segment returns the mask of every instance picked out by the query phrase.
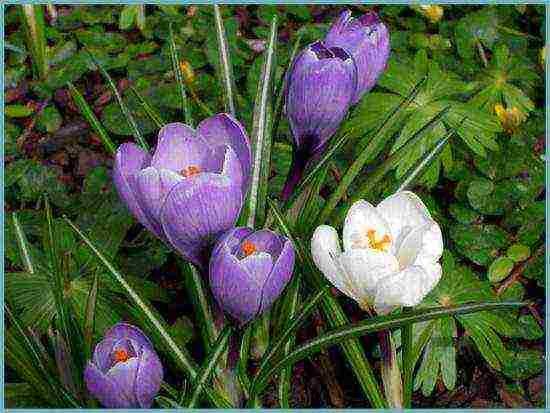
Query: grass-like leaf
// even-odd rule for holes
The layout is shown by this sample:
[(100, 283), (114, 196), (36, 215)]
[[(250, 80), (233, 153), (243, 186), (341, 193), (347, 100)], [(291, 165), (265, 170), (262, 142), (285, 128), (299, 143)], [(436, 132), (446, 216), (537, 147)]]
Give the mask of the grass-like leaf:
[(250, 380), (248, 376), (248, 362), (250, 350), (251, 338), (252, 330), (252, 326), (253, 325), (249, 324), (242, 335), (241, 343), (239, 351), (239, 357), (236, 368), (236, 374), (244, 394), (248, 400), (249, 397)]
[(15, 231), (16, 238), (23, 264), (24, 269), (27, 273), (31, 275), (35, 273), (35, 268), (31, 254), (30, 250), (30, 246), (23, 230), (15, 212), (12, 215), (13, 224)]
[(219, 56), (219, 72), (224, 89), (225, 107), (226, 111), (236, 118), (236, 113), (235, 96), (236, 91), (234, 74), (230, 58), (229, 46), (219, 6), (220, 5), (214, 4), (214, 14)]
[[(96, 256), (114, 278), (120, 284), (131, 301), (135, 304), (141, 315), (153, 325), (157, 333), (170, 351), (170, 355), (176, 363), (189, 377), (193, 382), (196, 378), (198, 373), (194, 362), (185, 352), (181, 350), (172, 337), (153, 313), (153, 312), (145, 302), (128, 283), (123, 276), (103, 254), (95, 246), (66, 216), (65, 220), (82, 240)], [(225, 398), (208, 388), (207, 394), (211, 402), (217, 407), (226, 408), (231, 406)]]
[(87, 359), (91, 358), (92, 350), (92, 344), (93, 336), (95, 325), (95, 314), (97, 298), (98, 288), (98, 274), (96, 273), (94, 277), (94, 280), (87, 299), (85, 311), (84, 326), (84, 335), (85, 353)]
[(230, 326), (226, 326), (219, 335), (217, 340), (212, 348), (211, 352), (205, 361), (197, 377), (193, 390), (192, 390), (190, 399), (187, 405), (188, 408), (194, 408), (198, 401), (204, 386), (209, 379), (220, 357), (227, 349), (230, 337), (233, 330)]
[(149, 147), (142, 134), (133, 115), (127, 106), (124, 102), (113, 80), (105, 68), (101, 64), (87, 48), (85, 48), (89, 56), (92, 61), (97, 67), (104, 78), (108, 84), (111, 90), (115, 96), (120, 107), (138, 143), (144, 150), (148, 151)]
[(45, 32), (44, 6), (39, 4), (24, 4), (19, 6), (22, 25), (26, 36), (27, 44), (32, 60), (33, 71), (37, 79), (44, 79), (48, 73), (47, 46)]
[(256, 388), (258, 392), (264, 389), (269, 379), (287, 366), (311, 356), (326, 348), (352, 338), (356, 338), (371, 333), (400, 327), (407, 324), (416, 323), (452, 315), (467, 314), (495, 309), (513, 308), (525, 305), (525, 303), (515, 302), (483, 302), (450, 307), (438, 307), (413, 311), (402, 314), (375, 317), (350, 325), (346, 325), (323, 334), (301, 345), (258, 377)]
[(110, 154), (114, 154), (116, 151), (116, 145), (112, 141), (107, 132), (104, 128), (101, 123), (97, 118), (93, 111), (77, 88), (69, 81), (67, 84), (68, 87), (74, 102), (79, 109), (82, 115), (91, 126), (100, 138), (105, 148)]
[(384, 137), (383, 131), (386, 126), (399, 116), (400, 112), (404, 110), (413, 102), (426, 78), (422, 78), (416, 85), (411, 92), (386, 118), (379, 127), (365, 149), (360, 153), (352, 164), (348, 169), (336, 189), (327, 201), (317, 220), (317, 224), (322, 224), (328, 219), (339, 202), (347, 191), (350, 185), (368, 162), (374, 159), (377, 154), (380, 147), (380, 142)]
[(171, 23), (169, 26), (169, 36), (170, 52), (173, 69), (176, 79), (180, 93), (182, 108), (184, 115), (186, 124), (192, 127), (194, 126), (193, 120), (187, 97), (186, 91), (186, 87), (184, 81), (182, 72), (180, 67), (174, 35)]
[(277, 17), (272, 20), (268, 46), (264, 54), (265, 58), (258, 86), (254, 109), (252, 137), (253, 151), (252, 176), (249, 194), (246, 209), (246, 225), (252, 228), (262, 226), (265, 216), (265, 207), (267, 192), (267, 186), (270, 170), (271, 150), (272, 138), (270, 124), (271, 124), (272, 108), (273, 76), (276, 63)]
[(166, 123), (162, 118), (162, 117), (158, 111), (150, 105), (140, 92), (131, 84), (130, 89), (139, 101), (142, 107), (145, 112), (155, 124), (160, 130)]

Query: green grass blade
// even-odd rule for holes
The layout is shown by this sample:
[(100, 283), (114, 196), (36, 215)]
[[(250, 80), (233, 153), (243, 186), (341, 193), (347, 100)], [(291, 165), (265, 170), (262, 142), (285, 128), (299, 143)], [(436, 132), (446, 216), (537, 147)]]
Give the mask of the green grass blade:
[(130, 89), (139, 101), (141, 105), (145, 112), (157, 127), (157, 128), (161, 129), (166, 123), (162, 118), (162, 117), (158, 111), (150, 105), (147, 101), (135, 87), (131, 84)]
[(12, 216), (13, 224), (15, 231), (16, 238), (19, 250), (22, 258), (24, 270), (29, 274), (35, 274), (35, 269), (32, 258), (30, 250), (30, 246), (27, 239), (25, 234), (21, 226), (16, 213), (13, 213)]
[(246, 225), (251, 228), (260, 227), (263, 223), (265, 216), (265, 206), (267, 194), (267, 184), (269, 176), (272, 138), (270, 126), (272, 113), (272, 106), (273, 76), (276, 65), (275, 57), (277, 34), (277, 16), (272, 20), (268, 46), (264, 54), (265, 58), (258, 87), (254, 109), (252, 137), (253, 151), (252, 176), (249, 194), (246, 208)]
[(219, 72), (224, 89), (225, 107), (226, 111), (236, 118), (236, 113), (235, 96), (236, 90), (232, 64), (231, 64), (229, 48), (228, 42), (219, 6), (220, 5), (214, 4), (214, 14), (219, 57)]
[(338, 186), (327, 201), (317, 220), (317, 224), (322, 224), (328, 219), (339, 202), (347, 191), (350, 185), (368, 162), (374, 159), (377, 154), (377, 150), (380, 146), (380, 143), (384, 136), (383, 132), (386, 125), (390, 123), (398, 117), (402, 111), (406, 109), (414, 100), (426, 78), (424, 78), (416, 85), (411, 93), (393, 110), (376, 131), (373, 137), (362, 152), (358, 156), (346, 172)]
[(96, 273), (87, 299), (85, 311), (84, 326), (84, 339), (86, 359), (90, 359), (92, 354), (92, 346), (93, 336), (95, 325), (95, 312), (97, 300), (98, 286), (98, 274)]
[[(152, 324), (167, 347), (170, 351), (170, 354), (179, 367), (188, 375), (191, 380), (195, 380), (198, 373), (196, 369), (195, 364), (187, 355), (184, 351), (182, 351), (148, 306), (128, 283), (122, 275), (113, 265), (77, 227), (65, 216), (65, 220), (105, 267), (113, 277), (122, 287), (127, 295), (137, 307), (142, 315)], [(209, 389), (207, 393), (210, 401), (217, 407), (226, 408), (231, 406), (227, 400), (213, 391)]]
[(187, 97), (186, 91), (186, 87), (184, 82), (183, 75), (180, 68), (176, 45), (171, 22), (169, 28), (169, 34), (170, 52), (173, 69), (179, 89), (180, 93), (182, 109), (184, 113), (185, 123), (189, 126), (193, 127), (194, 125), (192, 116)]
[[(433, 129), (448, 111), (451, 107), (446, 107), (438, 113), (412, 136), (410, 140), (387, 158), (380, 166), (373, 171), (361, 186), (357, 192), (352, 198), (352, 202), (367, 197), (372, 190), (389, 171), (396, 167), (399, 162), (409, 153), (410, 147), (415, 145), (423, 136), (425, 132), (428, 132)], [(444, 135), (438, 143), (436, 147), (445, 142), (456, 132), (456, 128)]]
[(43, 5), (37, 4), (24, 4), (19, 6), (22, 25), (26, 36), (27, 46), (30, 52), (32, 59), (32, 65), (34, 74), (36, 79), (44, 79), (47, 75), (48, 71), (47, 50), (47, 45), (45, 33), (45, 22)]
[(116, 145), (112, 141), (107, 132), (103, 127), (101, 123), (97, 118), (93, 111), (77, 88), (69, 81), (67, 84), (68, 87), (74, 102), (79, 109), (82, 116), (83, 116), (100, 138), (106, 150), (111, 154), (115, 154), (116, 150)]
[[(402, 350), (403, 380), (403, 408), (410, 408), (411, 404), (413, 384), (414, 363), (413, 356), (413, 323), (409, 323), (401, 327)], [(407, 314), (411, 312), (411, 308), (408, 307), (403, 309), (403, 314)]]
[(190, 399), (187, 405), (187, 408), (195, 408), (196, 406), (204, 386), (210, 377), (220, 357), (227, 349), (230, 337), (233, 330), (230, 326), (226, 326), (219, 335), (218, 339), (214, 345), (211, 352), (205, 361), (197, 377), (194, 388), (191, 393)]
[[(356, 339), (352, 339), (340, 343), (341, 347), (357, 378), (363, 391), (374, 408), (383, 408), (387, 406), (377, 381), (360, 342)], [(320, 291), (330, 286), (325, 279), (315, 266), (308, 251), (304, 247), (304, 243), (290, 231), (290, 227), (286, 222), (282, 214), (278, 209), (275, 203), (268, 199), (273, 214), (278, 222), (282, 231), (293, 243), (298, 260), (302, 264), (303, 272), (306, 276), (306, 280), (315, 291)], [(336, 328), (349, 323), (347, 316), (334, 297), (330, 295), (326, 295), (321, 302), (321, 307), (327, 321), (332, 328)]]
[(95, 64), (106, 81), (116, 98), (121, 110), (125, 117), (129, 125), (133, 132), (134, 136), (138, 143), (144, 150), (148, 151), (149, 147), (142, 134), (140, 130), (134, 117), (129, 109), (124, 102), (113, 80), (105, 68), (101, 65), (90, 51), (85, 47), (85, 49), (93, 63)]
[(236, 368), (236, 374), (244, 394), (247, 399), (249, 398), (250, 380), (248, 374), (248, 362), (250, 350), (251, 338), (252, 330), (252, 326), (249, 324), (246, 328), (242, 336), (240, 348), (239, 353), (239, 357)]
[(263, 374), (262, 377), (258, 377), (257, 391), (263, 390), (267, 384), (268, 380), (276, 374), (283, 368), (313, 355), (324, 349), (336, 344), (341, 343), (351, 338), (356, 338), (368, 334), (379, 331), (397, 328), (407, 324), (422, 322), (447, 316), (453, 316), (463, 314), (467, 314), (495, 309), (513, 308), (525, 305), (525, 303), (515, 302), (483, 302), (450, 307), (438, 307), (413, 311), (409, 313), (386, 316), (378, 316), (356, 323), (350, 325), (346, 325), (318, 336), (298, 347)]

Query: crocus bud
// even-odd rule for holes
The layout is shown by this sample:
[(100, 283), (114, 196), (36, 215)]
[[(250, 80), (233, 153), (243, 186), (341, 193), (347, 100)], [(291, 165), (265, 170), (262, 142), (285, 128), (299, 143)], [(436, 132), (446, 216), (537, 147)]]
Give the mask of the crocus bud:
[(210, 285), (214, 296), (222, 308), (237, 320), (242, 325), (253, 319), (269, 308), (280, 294), (292, 276), (294, 264), (294, 250), (290, 240), (269, 230), (262, 230), (255, 232), (251, 229), (242, 227), (230, 230), (220, 238), (212, 252), (209, 269)]
[(388, 29), (379, 19), (376, 13), (370, 12), (356, 19), (351, 16), (351, 11), (345, 10), (333, 24), (325, 38), (324, 42), (327, 47), (340, 47), (353, 56), (357, 67), (357, 87), (353, 99), (353, 104), (357, 103), (365, 93), (372, 88), (385, 68), (390, 51), (390, 42)]
[(306, 48), (295, 60), (290, 69), (286, 94), (286, 111), (297, 150), (306, 156), (310, 156), (321, 150), (331, 136), (335, 133), (348, 110), (356, 88), (357, 76), (355, 64), (351, 56), (346, 51), (339, 47), (326, 47), (322, 42), (317, 41)]
[(143, 225), (160, 238), (168, 242), (185, 258), (197, 265), (205, 265), (205, 250), (220, 235), (235, 224), (248, 188), (251, 164), (250, 144), (243, 127), (227, 114), (219, 114), (205, 120), (195, 130), (181, 123), (171, 123), (160, 129), (158, 144), (152, 156), (132, 143), (122, 144), (116, 154), (113, 177), (120, 196), (126, 203), (133, 214)]
[(416, 306), (433, 289), (440, 279), (442, 271), (439, 262), (443, 249), (443, 242), (440, 227), (431, 217), (425, 205), (414, 193), (406, 191), (397, 193), (387, 198), (375, 207), (366, 201), (360, 200), (353, 204), (346, 217), (343, 230), (343, 252), (336, 231), (332, 226), (320, 225), (314, 233), (311, 242), (311, 249), (314, 262), (327, 278), (342, 292), (357, 301), (362, 308), (368, 311), (373, 305), (377, 312), (385, 313), (396, 307), (403, 306)]
[(124, 323), (119, 323), (110, 329), (105, 335), (103, 340), (95, 347), (92, 360), (88, 362), (84, 374), (85, 382), (89, 392), (107, 408), (149, 408), (160, 388), (163, 377), (163, 368), (159, 358), (148, 338), (137, 327)]

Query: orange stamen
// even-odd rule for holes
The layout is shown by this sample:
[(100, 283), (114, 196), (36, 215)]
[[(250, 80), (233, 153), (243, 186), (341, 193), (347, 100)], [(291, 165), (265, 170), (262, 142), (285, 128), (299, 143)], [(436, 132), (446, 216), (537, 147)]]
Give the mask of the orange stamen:
[(122, 350), (115, 350), (114, 355), (116, 362), (125, 362), (130, 358), (128, 353), (127, 352), (127, 351), (120, 349)]
[(242, 251), (245, 256), (248, 256), (256, 252), (256, 247), (253, 243), (249, 241), (246, 241), (242, 243), (241, 248)]
[(389, 248), (391, 242), (391, 238), (389, 235), (385, 234), (382, 239), (383, 240), (377, 241), (376, 240), (376, 236), (375, 238), (376, 231), (372, 229), (367, 231), (367, 238), (369, 239), (370, 247), (377, 250), (383, 251), (387, 251)]
[(201, 172), (201, 171), (200, 167), (191, 165), (193, 166), (189, 166), (181, 170), (180, 174), (185, 177), (187, 178), (197, 174)]

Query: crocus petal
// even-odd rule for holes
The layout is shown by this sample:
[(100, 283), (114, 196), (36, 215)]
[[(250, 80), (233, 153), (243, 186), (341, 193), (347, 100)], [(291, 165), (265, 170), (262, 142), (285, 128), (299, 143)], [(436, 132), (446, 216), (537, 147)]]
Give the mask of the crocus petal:
[(345, 10), (331, 27), (324, 40), (327, 47), (341, 47), (353, 56), (357, 67), (358, 78), (356, 91), (353, 98), (353, 104), (357, 103), (374, 85), (386, 66), (390, 51), (390, 42), (388, 29), (379, 19), (376, 13), (370, 12), (356, 19), (352, 18), (350, 10)]
[(351, 290), (361, 306), (372, 305), (377, 289), (377, 283), (381, 280), (399, 271), (399, 265), (397, 259), (392, 255), (388, 253), (379, 251), (364, 249), (353, 249), (344, 252), (340, 257), (340, 262), (345, 271), (347, 279), (343, 281), (349, 284), (348, 290)]
[(348, 212), (344, 223), (343, 236), (344, 250), (347, 251), (356, 248), (366, 248), (367, 238), (368, 231), (374, 230), (377, 238), (381, 238), (385, 235), (391, 235), (390, 228), (384, 219), (376, 208), (368, 202), (364, 200), (359, 200), (352, 205)]
[(414, 306), (419, 304), (433, 285), (433, 275), (427, 274), (425, 270), (419, 266), (410, 266), (401, 271), (379, 281), (377, 288), (375, 300), (375, 307), (378, 313), (385, 313), (395, 306)]
[(204, 249), (213, 242), (224, 232), (234, 225), (240, 212), (242, 201), (240, 182), (236, 184), (233, 180), (226, 176), (216, 174), (206, 173), (190, 177), (177, 184), (167, 196), (161, 211), (161, 223), (167, 238), (172, 245), (183, 257), (196, 264), (201, 266), (205, 264), (203, 257)]
[(160, 169), (162, 168), (177, 171), (182, 169), (180, 166), (183, 158), (188, 156), (187, 151), (190, 147), (185, 143), (192, 142), (197, 142), (196, 132), (188, 126), (182, 123), (171, 123), (164, 126), (159, 132), (159, 136), (156, 149), (151, 162), (151, 166)]
[(244, 239), (254, 231), (250, 228), (244, 227), (237, 227), (229, 230), (222, 235), (218, 240), (213, 248), (211, 256), (213, 256), (217, 254), (223, 249), (227, 251), (226, 253), (231, 253), (237, 255), (236, 253), (241, 250), (241, 244)]
[(121, 397), (128, 401), (129, 405), (123, 407), (137, 407), (138, 405), (134, 389), (139, 362), (139, 358), (133, 357), (124, 362), (118, 362), (108, 371), (106, 375), (113, 383), (117, 392), (121, 395)]
[(106, 338), (97, 344), (94, 350), (92, 361), (97, 367), (97, 368), (103, 372), (106, 372), (112, 365), (112, 351), (113, 347), (119, 339), (114, 337), (112, 338)]
[(162, 233), (162, 228), (160, 224), (160, 210), (167, 195), (176, 184), (185, 178), (167, 169), (157, 169), (153, 167), (149, 167), (139, 172), (135, 177), (135, 191), (138, 202), (144, 212), (151, 223)]
[(259, 315), (271, 307), (274, 301), (278, 298), (285, 287), (290, 280), (292, 276), (294, 266), (295, 254), (291, 241), (287, 240), (284, 245), (273, 266), (272, 270), (264, 284), (261, 294), (261, 301)]
[(157, 236), (160, 236), (158, 228), (151, 223), (137, 201), (133, 186), (134, 175), (143, 169), (149, 166), (151, 161), (151, 156), (133, 143), (123, 143), (118, 149), (115, 158), (113, 173), (113, 180), (119, 195), (126, 204), (128, 208), (135, 218), (150, 231)]
[(286, 95), (286, 109), (291, 130), (298, 150), (306, 155), (312, 155), (323, 148), (330, 137), (335, 133), (347, 112), (356, 87), (357, 77), (355, 65), (352, 58), (343, 49), (329, 50), (320, 42), (316, 42), (308, 47), (296, 58), (289, 73)]
[(405, 191), (396, 193), (380, 202), (376, 208), (379, 213), (389, 225), (394, 242), (392, 246), (392, 252), (396, 253), (400, 248), (401, 243), (412, 229), (423, 226), (433, 221), (428, 210), (420, 198), (415, 194), (409, 191)]
[(202, 121), (197, 128), (197, 134), (201, 136), (209, 145), (213, 146), (226, 144), (234, 150), (240, 162), (244, 179), (243, 182), (243, 194), (246, 195), (250, 180), (251, 160), (251, 149), (249, 139), (243, 126), (229, 114), (224, 113), (213, 116)]
[(147, 348), (143, 348), (139, 360), (139, 364), (136, 377), (135, 386), (135, 393), (137, 401), (140, 407), (145, 408), (149, 408), (151, 405), (155, 396), (159, 391), (163, 377), (163, 367), (157, 354)]
[(147, 336), (137, 327), (127, 323), (121, 322), (112, 327), (105, 333), (104, 340), (111, 339), (117, 340), (124, 339), (129, 339), (137, 342), (141, 346), (145, 346), (153, 350), (153, 345)]
[(247, 241), (251, 243), (255, 246), (256, 250), (260, 252), (265, 252), (271, 255), (276, 261), (283, 248), (285, 238), (281, 236), (270, 230), (261, 230), (254, 232), (242, 240), (241, 244)]
[(439, 225), (433, 221), (423, 226), (414, 229), (402, 240), (397, 256), (401, 267), (406, 267), (412, 265), (417, 265), (422, 266), (427, 265), (431, 265), (438, 262), (441, 257), (443, 250), (443, 241), (441, 231)]
[(311, 240), (311, 251), (314, 263), (331, 283), (343, 293), (348, 296), (354, 299), (359, 300), (354, 294), (347, 281), (348, 277), (339, 262), (339, 258), (342, 252), (336, 230), (332, 227), (325, 225), (321, 225), (315, 231)]
[(127, 408), (136, 407), (132, 405), (125, 392), (121, 392), (115, 383), (110, 377), (103, 373), (93, 364), (93, 363), (88, 362), (84, 372), (84, 380), (89, 393), (99, 401), (105, 408)]

